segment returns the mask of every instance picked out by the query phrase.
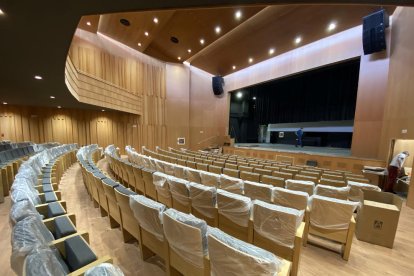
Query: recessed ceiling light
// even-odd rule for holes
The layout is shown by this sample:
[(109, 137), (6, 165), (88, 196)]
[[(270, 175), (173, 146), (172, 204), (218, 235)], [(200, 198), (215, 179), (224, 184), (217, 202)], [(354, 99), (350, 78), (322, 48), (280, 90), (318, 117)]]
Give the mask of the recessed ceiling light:
[(35, 75), (34, 78), (38, 80), (42, 80), (43, 79), (42, 76), (38, 75)]
[(153, 20), (153, 22), (157, 24), (159, 22), (157, 17), (154, 17)]
[(55, 96), (50, 96), (51, 99), (55, 99)]
[(200, 40), (200, 44), (203, 45), (204, 45), (205, 41), (203, 38), (201, 39)]
[(236, 97), (240, 99), (241, 97), (242, 99), (243, 93), (242, 92), (237, 92)]
[(1, 103), (4, 105), (5, 105), (9, 104), (6, 102)]
[(192, 52), (191, 49), (186, 50), (189, 52), (187, 53), (191, 53)]
[(85, 23), (89, 26), (91, 26), (91, 22), (89, 21)]
[(0, 8), (0, 15), (4, 15), (5, 14)]
[(302, 39), (299, 35), (298, 37), (296, 37), (294, 42), (296, 43), (294, 44), (299, 44), (302, 40)]
[(143, 45), (140, 43), (138, 43), (138, 46), (141, 47)]
[(149, 36), (149, 33), (147, 32), (143, 33), (146, 35), (144, 36)]
[(221, 28), (222, 27), (219, 26), (215, 27), (215, 31), (217, 35), (218, 34), (221, 32)]
[(248, 61), (250, 63), (254, 62), (253, 61), (253, 58), (249, 58)]
[(180, 56), (176, 59), (181, 60), (181, 57)]
[(130, 23), (127, 19), (123, 18), (121, 20), (120, 18), (120, 23), (125, 26), (130, 26)]
[(328, 26), (327, 29), (329, 31), (333, 31), (336, 27), (337, 26), (335, 22), (331, 22)]
[(105, 112), (105, 110), (103, 109), (100, 111)]
[(256, 100), (256, 97), (251, 98), (254, 100)]
[(275, 49), (274, 48), (270, 48), (268, 52), (270, 54), (268, 55), (273, 55), (275, 51)]
[(235, 70), (236, 68), (235, 64), (234, 66), (233, 64), (232, 69)]
[(240, 19), (242, 16), (242, 12), (239, 10), (235, 12), (235, 17), (236, 19)]
[(58, 109), (63, 108), (61, 106), (57, 106)]

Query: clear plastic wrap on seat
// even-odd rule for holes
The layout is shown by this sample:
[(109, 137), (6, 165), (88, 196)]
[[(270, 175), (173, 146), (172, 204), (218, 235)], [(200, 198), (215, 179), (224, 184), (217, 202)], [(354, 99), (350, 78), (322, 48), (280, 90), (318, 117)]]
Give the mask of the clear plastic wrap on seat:
[(163, 163), (164, 167), (164, 172), (169, 175), (174, 176), (175, 170), (175, 165), (167, 162), (165, 162)]
[(24, 260), (29, 253), (34, 249), (43, 246), (47, 245), (55, 239), (52, 234), (46, 227), (39, 216), (30, 216), (23, 219), (16, 223), (12, 231), (11, 238), (12, 251), (11, 260), (11, 267), (18, 275), (22, 268)]
[(15, 177), (15, 179), (17, 179), (21, 177), (28, 179), (32, 184), (33, 185), (37, 185), (38, 174), (36, 172), (31, 166), (25, 165), (25, 163), (23, 163), (20, 167), (18, 172)]
[(377, 186), (369, 184), (356, 182), (352, 181), (348, 181), (348, 186), (350, 189), (348, 199), (354, 201), (361, 201), (360, 192), (362, 190), (368, 190), (377, 191), (381, 191), (381, 189)]
[(206, 222), (197, 218), (190, 214), (186, 214), (173, 209), (169, 209), (164, 212), (164, 233), (170, 247), (181, 257), (195, 266), (202, 268), (204, 265), (203, 260), (203, 256), (208, 254), (207, 245), (207, 230), (208, 228)]
[(235, 223), (243, 227), (247, 227), (250, 216), (250, 210), (252, 202), (250, 198), (241, 195), (235, 194), (219, 189), (217, 191), (217, 204), (219, 213)]
[(169, 189), (168, 178), (170, 178), (172, 177), (164, 173), (159, 172), (155, 172), (154, 174), (153, 172), (153, 184), (154, 184), (157, 191), (157, 195), (160, 197), (161, 197), (166, 200), (170, 200), (171, 198), (171, 193)]
[(312, 196), (314, 193), (315, 183), (311, 181), (297, 180), (288, 179), (287, 181), (286, 179), (286, 189), (292, 190), (301, 191), (308, 193), (309, 196)]
[(326, 197), (330, 197), (343, 200), (347, 200), (349, 194), (350, 188), (348, 187), (337, 187), (325, 185), (317, 185), (315, 189), (315, 195), (325, 196)]
[(273, 254), (267, 251), (253, 245), (237, 239), (216, 228), (210, 228), (208, 238), (209, 255), (211, 268), (211, 275), (216, 276), (260, 275), (276, 275), (280, 272), (283, 259), (278, 258)]
[(10, 210), (9, 216), (11, 225), (13, 226), (18, 222), (27, 217), (32, 216), (39, 216), (40, 220), (42, 218), (37, 211), (33, 204), (28, 200), (23, 200), (17, 202), (13, 204)]
[(303, 210), (300, 211), (295, 209), (272, 204), (267, 203), (256, 199), (253, 203), (253, 216), (254, 230), (264, 237), (265, 237), (275, 242), (280, 245), (291, 248), (294, 248), (294, 241), (297, 230), (303, 220), (304, 214)]
[(163, 233), (162, 219), (162, 215), (166, 207), (162, 204), (152, 200), (140, 195), (134, 195), (130, 197), (129, 203), (132, 211), (140, 226), (148, 232), (156, 236), (158, 240), (162, 241), (164, 240)]
[(244, 181), (244, 192), (245, 196), (249, 197), (253, 200), (257, 199), (262, 200), (267, 202), (271, 202), (272, 192), (273, 186), (271, 185), (263, 184), (255, 182), (249, 181)]
[(274, 187), (272, 191), (273, 192), (272, 201), (275, 204), (280, 205), (286, 207), (293, 208), (299, 210), (306, 210), (308, 203), (309, 197), (308, 193), (304, 192), (285, 189), (284, 188)]
[(84, 275), (87, 276), (123, 276), (124, 274), (121, 269), (117, 266), (109, 263), (104, 263), (93, 267), (86, 271)]
[(241, 179), (225, 175), (226, 174), (221, 174), (220, 177), (220, 188), (227, 191), (239, 194), (242, 194), (243, 192), (244, 187), (244, 183)]
[(185, 172), (187, 176), (187, 180), (191, 182), (200, 183), (201, 183), (201, 180), (200, 171), (195, 169), (190, 168), (186, 168)]
[(189, 191), (188, 187), (190, 182), (186, 180), (174, 177), (170, 177), (169, 179), (168, 177), (168, 182), (170, 191), (173, 198), (175, 200), (181, 204), (187, 206), (191, 205), (190, 204)]
[(36, 248), (27, 255), (24, 266), (25, 275), (30, 276), (51, 275), (49, 276), (62, 275), (66, 275), (70, 273), (69, 269), (60, 256), (56, 249), (52, 249), (46, 246)]
[(348, 229), (351, 218), (354, 212), (359, 203), (348, 201), (315, 195), (310, 198), (310, 221), (311, 225), (322, 229), (333, 230), (344, 230)]
[(206, 185), (212, 187), (219, 187), (220, 179), (220, 175), (214, 173), (202, 171), (200, 173), (201, 180), (201, 184)]
[(174, 168), (174, 175), (175, 177), (188, 180), (187, 172), (187, 168), (183, 166), (179, 165), (175, 165)]
[(191, 201), (192, 207), (203, 215), (210, 218), (214, 218), (215, 214), (215, 209), (217, 198), (217, 191), (215, 187), (210, 187), (191, 182), (189, 186), (189, 190)]
[(30, 184), (27, 180), (20, 178), (22, 179), (16, 179), (13, 183), (11, 190), (11, 194), (10, 192), (12, 204), (24, 200), (29, 200), (34, 206), (38, 205), (42, 203), (38, 193), (34, 186)]

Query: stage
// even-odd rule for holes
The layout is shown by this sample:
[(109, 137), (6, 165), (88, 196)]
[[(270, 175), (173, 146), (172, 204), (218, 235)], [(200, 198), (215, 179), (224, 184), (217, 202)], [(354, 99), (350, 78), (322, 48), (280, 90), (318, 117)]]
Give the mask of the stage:
[(325, 156), (347, 157), (351, 157), (351, 150), (346, 148), (321, 147), (304, 146), (303, 148), (293, 146), (295, 145), (285, 144), (259, 143), (236, 143), (233, 147), (239, 148), (243, 148), (260, 150), (264, 150), (280, 152), (299, 153), (311, 154), (315, 154)]

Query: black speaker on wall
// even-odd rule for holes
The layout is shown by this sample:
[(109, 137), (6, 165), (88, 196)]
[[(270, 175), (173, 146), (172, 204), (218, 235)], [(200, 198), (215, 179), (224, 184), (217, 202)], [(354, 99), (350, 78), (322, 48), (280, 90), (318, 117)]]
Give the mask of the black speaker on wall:
[(224, 80), (222, 76), (214, 76), (212, 79), (212, 87), (214, 94), (218, 96), (223, 94), (224, 90), (223, 91)]
[(372, 53), (379, 52), (386, 49), (386, 45), (385, 28), (389, 27), (389, 17), (385, 10), (382, 9), (363, 18), (363, 46), (364, 54), (367, 55)]

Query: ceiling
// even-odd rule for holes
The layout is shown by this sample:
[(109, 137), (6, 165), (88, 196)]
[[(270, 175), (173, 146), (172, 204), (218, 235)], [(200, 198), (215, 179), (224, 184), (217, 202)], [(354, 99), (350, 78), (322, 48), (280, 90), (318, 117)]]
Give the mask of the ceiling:
[[(4, 102), (15, 105), (52, 106), (61, 106), (65, 108), (82, 108), (101, 109), (98, 107), (80, 103), (71, 95), (66, 86), (64, 79), (65, 62), (72, 38), (82, 16), (86, 15), (118, 13), (136, 11), (164, 10), (168, 13), (172, 9), (184, 9), (205, 7), (232, 6), (236, 3), (241, 6), (256, 4), (253, 0), (194, 0), (190, 1), (170, 0), (137, 1), (123, 0), (112, 1), (90, 0), (62, 0), (58, 3), (53, 0), (34, 1), (28, 0), (15, 1), (11, 0), (0, 1), (0, 8), (4, 14), (0, 14), (0, 103)], [(379, 2), (384, 5), (413, 5), (412, 1), (374, 0), (339, 0), (335, 3), (351, 3), (374, 4)], [(263, 5), (283, 3), (306, 3), (310, 4), (327, 3), (332, 3), (332, 0), (283, 0), (262, 0)], [(40, 75), (44, 78), (40, 80), (34, 79), (34, 75)], [(56, 99), (49, 99), (52, 94)], [(97, 28), (92, 26), (91, 31)], [(0, 104), (0, 110), (4, 106)], [(203, 52), (198, 52), (200, 56)]]
[[(219, 8), (172, 10), (120, 13), (88, 16), (82, 17), (78, 27), (88, 31), (101, 33), (143, 53), (166, 62), (187, 62), (214, 75), (226, 75), (254, 64), (333, 34), (361, 24), (363, 17), (381, 8), (380, 6), (364, 5), (276, 5), (272, 6), (242, 6)], [(389, 16), (395, 11), (395, 6), (386, 7)], [(129, 21), (129, 26), (122, 25), (120, 21), (125, 19)], [(327, 30), (330, 23), (335, 23), (335, 29)], [(217, 34), (214, 29), (219, 25), (222, 31)], [(302, 41), (297, 44), (293, 41), (300, 36)], [(175, 37), (180, 41), (176, 43), (171, 41), (171, 37)], [(241, 17), (236, 17), (237, 12)], [(199, 43), (202, 38), (204, 43)]]

